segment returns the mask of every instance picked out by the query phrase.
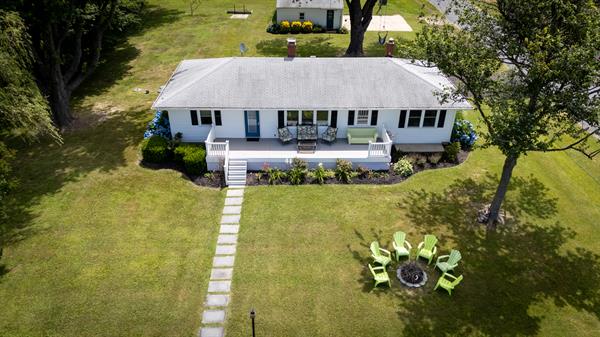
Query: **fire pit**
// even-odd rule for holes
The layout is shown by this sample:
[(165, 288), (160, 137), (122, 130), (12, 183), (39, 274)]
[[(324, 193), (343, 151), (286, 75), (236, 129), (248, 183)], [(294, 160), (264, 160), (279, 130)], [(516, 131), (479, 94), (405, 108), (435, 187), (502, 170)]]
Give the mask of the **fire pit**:
[(400, 266), (397, 271), (397, 277), (403, 285), (413, 288), (418, 288), (423, 286), (427, 282), (428, 278), (426, 272), (415, 262), (409, 262)]

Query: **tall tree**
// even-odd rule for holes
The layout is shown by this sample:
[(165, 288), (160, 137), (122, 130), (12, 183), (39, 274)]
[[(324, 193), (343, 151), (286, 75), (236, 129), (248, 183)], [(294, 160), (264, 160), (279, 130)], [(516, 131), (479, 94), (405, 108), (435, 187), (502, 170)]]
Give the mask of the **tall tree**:
[(379, 0), (364, 0), (364, 4), (361, 4), (361, 0), (345, 0), (349, 10), (350, 22), (351, 27), (350, 32), (350, 43), (346, 51), (345, 56), (355, 57), (364, 55), (363, 45), (365, 33), (372, 19), (374, 9), (378, 1)]
[(12, 174), (11, 161), (15, 153), (5, 145), (5, 140), (16, 137), (29, 141), (42, 136), (50, 136), (60, 142), (60, 137), (52, 122), (47, 102), (40, 92), (31, 73), (31, 66), (32, 58), (30, 41), (23, 22), (17, 13), (0, 10), (0, 225), (6, 216), (7, 196), (17, 183)]
[(600, 12), (592, 0), (498, 0), (489, 6), (477, 7), (464, 3), (459, 7), (460, 29), (450, 25), (425, 27), (415, 40), (421, 57), (436, 65), (444, 73), (457, 79), (457, 86), (441, 95), (446, 101), (458, 97), (468, 97), (479, 114), (485, 126), (485, 146), (497, 146), (505, 156), (500, 182), (489, 209), (487, 224), (489, 230), (495, 229), (507, 188), (518, 159), (530, 152), (548, 152), (576, 150), (591, 158), (599, 152), (589, 152), (585, 144), (591, 135), (580, 128), (579, 122), (584, 120), (597, 127), (599, 123), (600, 95), (590, 95), (589, 89), (600, 84), (600, 62), (597, 58), (600, 50)]
[(142, 8), (143, 2), (139, 0), (7, 0), (4, 6), (11, 6), (17, 10), (25, 20), (32, 38), (36, 69), (36, 76), (43, 92), (47, 95), (55, 122), (61, 126), (69, 124), (73, 118), (69, 103), (73, 91), (80, 86), (82, 82), (92, 74), (99, 64), (104, 40), (107, 30), (113, 25), (118, 29), (136, 18), (130, 14), (132, 8)]

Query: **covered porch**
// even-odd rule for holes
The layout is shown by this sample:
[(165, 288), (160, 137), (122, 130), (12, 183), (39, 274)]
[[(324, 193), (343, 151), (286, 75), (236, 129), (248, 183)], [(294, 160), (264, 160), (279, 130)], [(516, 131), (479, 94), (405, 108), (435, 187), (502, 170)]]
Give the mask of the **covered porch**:
[(306, 161), (310, 167), (314, 167), (321, 163), (328, 168), (335, 168), (336, 159), (342, 159), (352, 162), (355, 167), (362, 166), (375, 170), (387, 170), (391, 159), (392, 141), (383, 127), (379, 133), (377, 141), (366, 144), (348, 144), (347, 138), (339, 138), (332, 144), (324, 143), (317, 140), (315, 152), (299, 152), (296, 139), (284, 145), (278, 138), (261, 138), (255, 141), (249, 141), (244, 138), (216, 138), (209, 136), (206, 142), (207, 154), (207, 162), (210, 170), (216, 162), (223, 161), (222, 165), (226, 165), (229, 160), (243, 160), (247, 162), (248, 170), (260, 170), (265, 164), (285, 170), (289, 168), (292, 159), (299, 158)]

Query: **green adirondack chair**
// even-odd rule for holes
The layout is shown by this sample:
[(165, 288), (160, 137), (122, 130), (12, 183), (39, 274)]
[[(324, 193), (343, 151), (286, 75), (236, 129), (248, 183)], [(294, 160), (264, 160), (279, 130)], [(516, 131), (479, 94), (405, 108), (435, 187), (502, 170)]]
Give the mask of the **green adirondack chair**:
[(409, 242), (405, 240), (406, 235), (403, 231), (399, 231), (393, 234), (393, 245), (395, 253), (396, 259), (398, 262), (401, 256), (402, 257), (406, 256), (406, 257), (410, 258), (410, 252), (412, 249), (412, 247)]
[(391, 286), (391, 282), (388, 274), (383, 266), (378, 266), (374, 267), (369, 264), (369, 268), (373, 276), (374, 280), (374, 288), (383, 283), (387, 283), (390, 288)]
[(438, 280), (438, 281), (434, 289), (435, 290), (439, 287), (440, 287), (448, 291), (449, 295), (451, 295), (453, 289), (462, 281), (463, 277), (462, 275), (461, 275), (457, 277), (447, 273), (444, 273)]
[(427, 259), (429, 264), (431, 263), (437, 251), (437, 247), (435, 246), (438, 240), (434, 235), (424, 235), (424, 241), (419, 244), (418, 247), (417, 257), (421, 257)]
[(381, 265), (385, 268), (391, 261), (391, 253), (387, 250), (384, 249), (380, 247), (378, 242), (374, 240), (371, 244), (370, 249), (375, 262), (379, 263)]
[[(461, 260), (461, 256), (460, 251), (452, 249), (449, 255), (443, 255), (438, 257), (436, 263), (435, 267), (439, 269), (444, 273), (452, 271), (454, 268), (458, 266), (458, 262)], [(442, 260), (446, 260), (447, 261), (442, 261)]]

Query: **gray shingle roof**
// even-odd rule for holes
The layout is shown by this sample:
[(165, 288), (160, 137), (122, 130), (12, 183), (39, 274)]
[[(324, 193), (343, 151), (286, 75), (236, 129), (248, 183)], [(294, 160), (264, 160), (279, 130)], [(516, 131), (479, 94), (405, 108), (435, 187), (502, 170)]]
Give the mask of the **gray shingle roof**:
[(344, 9), (344, 4), (343, 0), (277, 0), (276, 4), (276, 8), (310, 8), (333, 9)]
[(413, 64), (408, 60), (391, 58), (274, 58), (235, 57), (227, 58), (183, 60), (179, 65), (153, 105), (157, 109), (177, 108), (302, 109), (387, 108), (431, 108), (470, 109), (469, 104), (465, 101), (440, 103), (438, 97), (434, 94), (453, 84), (436, 69)]

